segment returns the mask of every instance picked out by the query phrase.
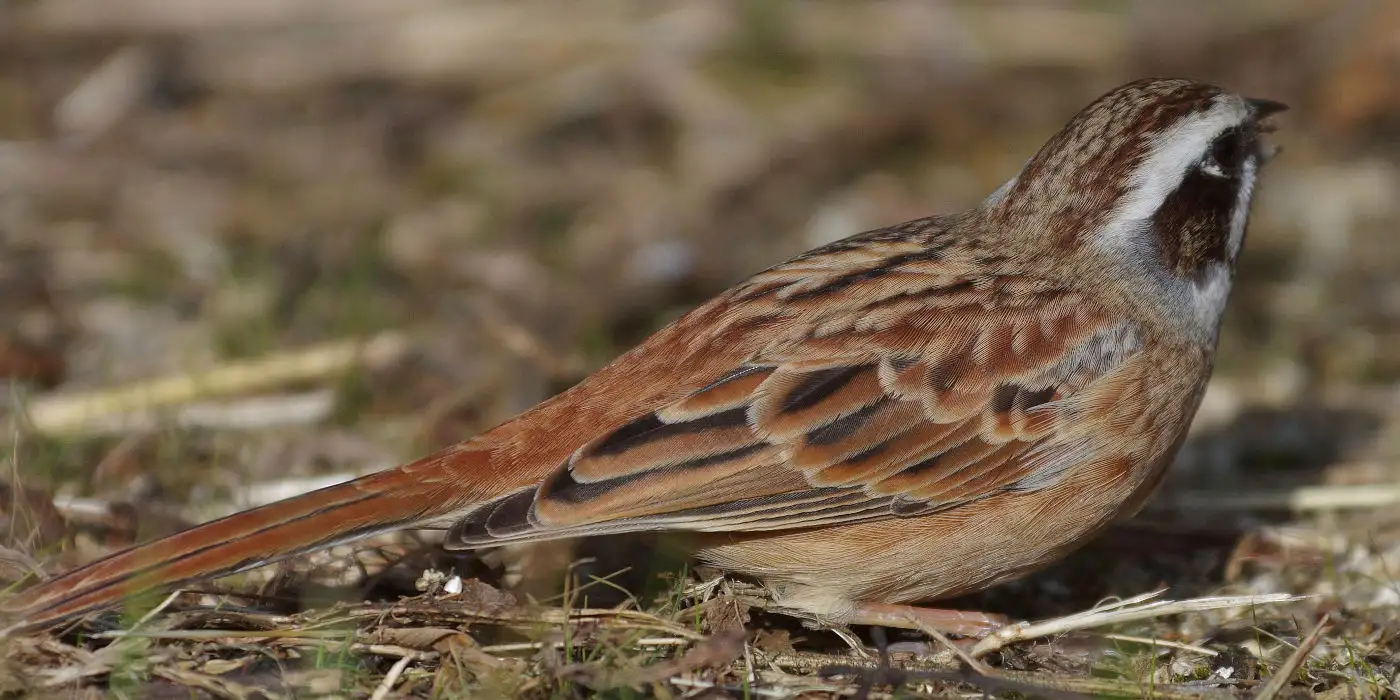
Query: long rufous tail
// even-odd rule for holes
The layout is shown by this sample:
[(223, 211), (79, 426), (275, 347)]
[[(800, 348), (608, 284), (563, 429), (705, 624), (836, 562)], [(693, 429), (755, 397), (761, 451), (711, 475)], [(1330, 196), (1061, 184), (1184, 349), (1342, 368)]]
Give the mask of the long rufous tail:
[(48, 624), (97, 608), (112, 606), (127, 596), (185, 581), (244, 570), (337, 543), (341, 543), (388, 531), (426, 525), (449, 517), (490, 496), (472, 483), (481, 472), (468, 462), (486, 459), (485, 453), (448, 449), (441, 453), (398, 467), (216, 520), (109, 556), (40, 584), (0, 603), (4, 626), (27, 627)]

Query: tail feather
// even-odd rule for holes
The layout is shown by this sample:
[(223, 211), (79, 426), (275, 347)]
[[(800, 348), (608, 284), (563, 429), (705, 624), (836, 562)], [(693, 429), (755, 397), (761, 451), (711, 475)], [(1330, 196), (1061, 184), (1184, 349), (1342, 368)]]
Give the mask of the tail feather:
[(25, 627), (49, 624), (93, 609), (114, 605), (126, 597), (155, 588), (252, 568), (313, 550), (393, 530), (427, 525), (458, 514), (489, 495), (445, 477), (443, 460), (431, 458), (222, 518), (118, 553), (45, 582), (0, 603), (0, 609), (14, 626)]

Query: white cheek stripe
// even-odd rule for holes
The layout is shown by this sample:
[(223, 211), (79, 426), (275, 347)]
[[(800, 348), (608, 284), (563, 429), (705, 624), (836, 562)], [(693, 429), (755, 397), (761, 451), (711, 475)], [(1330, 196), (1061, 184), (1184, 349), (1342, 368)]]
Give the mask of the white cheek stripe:
[(1189, 317), (1194, 319), (1194, 329), (1214, 343), (1232, 286), (1233, 271), (1227, 263), (1217, 261), (1209, 263), (1203, 278), (1199, 283), (1184, 282), (1192, 288), (1186, 292), (1189, 303)]
[(1241, 182), (1238, 193), (1230, 224), (1230, 234), (1228, 242), (1229, 261), (1233, 264), (1239, 255), (1249, 215), (1252, 195), (1256, 184), (1259, 156), (1251, 155), (1245, 159), (1241, 175)]

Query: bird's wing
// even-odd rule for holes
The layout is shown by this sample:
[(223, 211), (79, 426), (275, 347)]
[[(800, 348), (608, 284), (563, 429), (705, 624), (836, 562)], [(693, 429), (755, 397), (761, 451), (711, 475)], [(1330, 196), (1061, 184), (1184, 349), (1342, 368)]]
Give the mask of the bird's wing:
[(1110, 420), (1125, 428), (1145, 420), (1138, 329), (1064, 287), (1020, 276), (972, 276), (979, 265), (956, 264), (922, 246), (891, 252), (887, 241), (876, 249), (865, 245), (833, 246), (762, 274), (734, 292), (728, 312), (737, 316), (711, 328), (752, 327), (765, 338), (748, 342), (755, 352), (704, 386), (606, 428), (576, 448), (541, 484), (525, 486), (472, 512), (451, 530), (448, 546), (475, 547), (507, 542), (635, 530), (763, 531), (923, 514), (963, 504), (1001, 491), (1039, 489), (1075, 465), (1122, 458), (1141, 446), (1102, 437), (1109, 434), (1140, 435), (1142, 431), (1104, 430)]

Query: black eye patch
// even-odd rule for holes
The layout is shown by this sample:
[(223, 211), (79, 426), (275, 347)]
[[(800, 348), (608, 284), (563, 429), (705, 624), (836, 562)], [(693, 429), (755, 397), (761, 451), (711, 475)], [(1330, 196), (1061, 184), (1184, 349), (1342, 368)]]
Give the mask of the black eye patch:
[(1208, 263), (1225, 261), (1229, 255), (1228, 244), (1230, 225), (1235, 207), (1239, 205), (1239, 188), (1244, 185), (1237, 178), (1238, 171), (1219, 171), (1223, 164), (1209, 162), (1188, 171), (1178, 188), (1168, 195), (1152, 219), (1158, 249), (1164, 266), (1182, 278), (1198, 279)]

